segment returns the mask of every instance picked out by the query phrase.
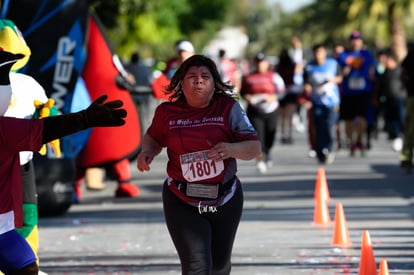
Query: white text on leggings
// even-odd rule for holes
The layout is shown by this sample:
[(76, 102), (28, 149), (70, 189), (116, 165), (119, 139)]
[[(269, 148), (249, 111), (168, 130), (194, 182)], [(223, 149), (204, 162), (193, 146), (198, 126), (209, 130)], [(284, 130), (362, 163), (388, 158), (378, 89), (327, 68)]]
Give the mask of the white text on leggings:
[(213, 213), (217, 212), (217, 208), (214, 206), (202, 205), (200, 201), (199, 203), (198, 208), (200, 214), (205, 213)]

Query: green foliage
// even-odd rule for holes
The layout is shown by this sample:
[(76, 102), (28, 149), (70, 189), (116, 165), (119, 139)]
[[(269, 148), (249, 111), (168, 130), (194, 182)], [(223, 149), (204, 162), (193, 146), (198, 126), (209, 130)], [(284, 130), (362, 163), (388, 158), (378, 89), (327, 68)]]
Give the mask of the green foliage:
[(140, 52), (142, 57), (155, 57), (159, 59), (166, 59), (174, 54), (174, 45), (178, 39), (187, 39), (192, 41), (196, 47), (201, 49), (212, 37), (216, 31), (220, 28), (228, 8), (234, 1), (220, 0), (202, 0), (198, 1), (180, 0), (122, 0), (118, 1), (108, 0), (103, 0), (93, 4), (93, 8), (96, 12), (107, 29), (108, 36), (113, 43), (117, 53), (124, 59), (128, 58), (132, 52), (136, 51)]
[(202, 29), (207, 25), (215, 25), (219, 26), (225, 17), (228, 9), (230, 7), (231, 1), (219, 0), (199, 0), (195, 1), (189, 1), (190, 10), (186, 13), (181, 14), (179, 17), (180, 25), (179, 23), (180, 28), (185, 35), (190, 35), (192, 31), (198, 31)]
[(106, 27), (111, 28), (115, 27), (116, 25), (117, 18), (120, 7), (120, 1), (106, 0), (94, 0), (96, 1), (92, 1), (91, 6), (92, 10), (98, 14), (99, 14), (99, 19), (103, 22)]

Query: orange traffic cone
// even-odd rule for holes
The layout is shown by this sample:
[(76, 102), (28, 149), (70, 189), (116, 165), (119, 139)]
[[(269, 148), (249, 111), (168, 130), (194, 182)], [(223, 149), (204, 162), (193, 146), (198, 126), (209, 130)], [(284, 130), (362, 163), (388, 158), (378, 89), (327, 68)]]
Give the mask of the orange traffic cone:
[(382, 259), (380, 262), (380, 267), (378, 275), (389, 275), (387, 260), (386, 259)]
[(343, 206), (340, 202), (336, 204), (335, 218), (333, 234), (331, 245), (345, 248), (351, 246), (351, 243), (349, 233), (343, 208)]
[(328, 206), (327, 201), (323, 199), (318, 199), (313, 203), (315, 204), (314, 209), (314, 224), (319, 225), (327, 225), (331, 223), (331, 221)]
[(315, 200), (322, 199), (328, 201), (331, 199), (327, 183), (325, 170), (322, 166), (318, 169), (315, 186), (314, 197)]
[(362, 235), (362, 241), (360, 257), (359, 270), (359, 275), (375, 275), (377, 274), (375, 258), (374, 257), (373, 249), (369, 233), (366, 229)]

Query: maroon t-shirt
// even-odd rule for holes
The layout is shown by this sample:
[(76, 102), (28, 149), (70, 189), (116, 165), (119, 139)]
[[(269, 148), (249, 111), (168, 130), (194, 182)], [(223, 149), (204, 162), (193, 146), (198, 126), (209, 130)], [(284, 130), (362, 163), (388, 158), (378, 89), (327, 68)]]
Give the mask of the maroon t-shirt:
[(19, 157), (19, 151), (37, 151), (41, 148), (43, 131), (43, 120), (20, 119), (5, 117), (0, 117), (0, 198), (0, 214), (4, 214), (13, 210), (15, 217), (15, 227), (22, 227), (23, 217), (23, 197), (21, 171)]
[[(220, 163), (215, 163), (210, 160), (205, 159), (202, 166), (192, 167), (190, 162), (195, 158), (205, 158), (205, 151), (211, 149), (212, 145), (222, 142), (237, 142), (247, 140), (259, 140), (257, 134), (240, 105), (233, 99), (227, 97), (215, 95), (209, 106), (205, 108), (193, 108), (182, 102), (164, 102), (157, 107), (152, 123), (147, 132), (153, 138), (163, 147), (167, 147), (167, 153), (169, 160), (167, 166), (167, 173), (169, 177), (179, 182), (194, 181), (201, 183), (221, 183), (229, 181), (236, 175), (237, 169), (236, 160), (233, 158), (229, 158)], [(189, 165), (184, 164), (188, 160)], [(223, 169), (219, 169), (221, 164)]]

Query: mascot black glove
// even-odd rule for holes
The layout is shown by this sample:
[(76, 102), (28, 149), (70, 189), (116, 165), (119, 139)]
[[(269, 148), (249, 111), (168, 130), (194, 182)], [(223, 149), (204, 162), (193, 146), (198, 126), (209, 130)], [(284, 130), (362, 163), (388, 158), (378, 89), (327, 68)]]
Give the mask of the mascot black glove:
[(123, 106), (123, 102), (119, 100), (110, 101), (105, 103), (105, 102), (108, 97), (107, 95), (102, 95), (93, 102), (87, 109), (83, 111), (85, 116), (86, 122), (87, 127), (100, 127), (117, 126), (121, 126), (125, 124), (124, 118), (126, 117), (127, 113), (125, 109), (119, 109)]
[(126, 110), (122, 108), (123, 102), (119, 100), (110, 101), (105, 103), (108, 95), (103, 95), (97, 99), (85, 110), (75, 113), (71, 113), (62, 115), (47, 117), (44, 118), (43, 143), (46, 143), (55, 139), (92, 127), (104, 127), (121, 126), (125, 124), (125, 118), (127, 114)]

